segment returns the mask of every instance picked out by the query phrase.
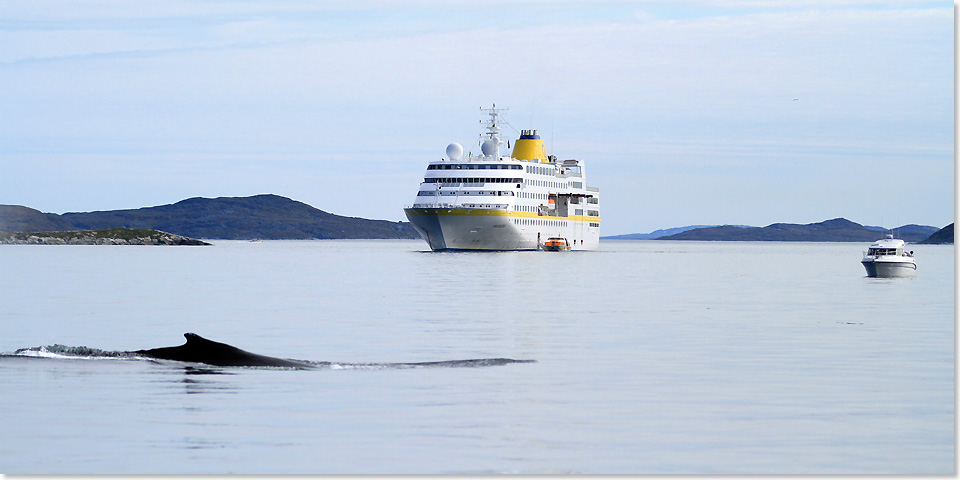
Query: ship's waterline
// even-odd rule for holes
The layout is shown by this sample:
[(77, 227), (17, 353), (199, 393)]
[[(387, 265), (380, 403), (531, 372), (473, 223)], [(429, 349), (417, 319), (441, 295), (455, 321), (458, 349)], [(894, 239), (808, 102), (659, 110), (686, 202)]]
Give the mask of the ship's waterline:
[(455, 143), (447, 146), (445, 160), (430, 163), (413, 204), (405, 209), (406, 216), (433, 250), (539, 250), (549, 238), (563, 239), (571, 250), (596, 250), (599, 243), (600, 215), (599, 189), (587, 186), (583, 162), (573, 159), (561, 160), (547, 154), (542, 140), (536, 130), (523, 130), (514, 143), (511, 156), (500, 156), (500, 146), (504, 143), (500, 136), (502, 121), (499, 108), (483, 109), (489, 116), (486, 125), (486, 138), (481, 144), (482, 155), (462, 157), (464, 148)]

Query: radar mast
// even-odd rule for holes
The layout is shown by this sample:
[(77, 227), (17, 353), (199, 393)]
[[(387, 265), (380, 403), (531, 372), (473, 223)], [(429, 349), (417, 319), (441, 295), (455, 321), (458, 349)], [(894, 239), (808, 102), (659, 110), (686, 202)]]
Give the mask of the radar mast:
[(484, 155), (496, 158), (500, 158), (499, 148), (503, 143), (500, 137), (501, 123), (499, 115), (501, 111), (507, 111), (509, 108), (497, 108), (494, 102), (493, 108), (485, 108), (481, 107), (481, 110), (489, 115), (489, 119), (485, 123), (487, 139), (481, 143), (481, 150)]

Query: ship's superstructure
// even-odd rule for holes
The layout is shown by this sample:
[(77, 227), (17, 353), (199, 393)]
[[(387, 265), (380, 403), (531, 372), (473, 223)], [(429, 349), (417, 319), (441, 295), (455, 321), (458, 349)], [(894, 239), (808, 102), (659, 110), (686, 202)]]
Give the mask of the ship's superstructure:
[(583, 162), (574, 159), (562, 160), (547, 154), (544, 144), (536, 130), (522, 130), (509, 156), (501, 156), (501, 110), (495, 107), (483, 110), (488, 114), (485, 137), (481, 143), (481, 155), (475, 156), (471, 153), (464, 157), (462, 147), (455, 142), (446, 148), (446, 158), (429, 164), (414, 203), (405, 209), (406, 216), (433, 250), (539, 250), (549, 238), (566, 238), (571, 250), (596, 250), (599, 242), (600, 212), (599, 189), (587, 186)]

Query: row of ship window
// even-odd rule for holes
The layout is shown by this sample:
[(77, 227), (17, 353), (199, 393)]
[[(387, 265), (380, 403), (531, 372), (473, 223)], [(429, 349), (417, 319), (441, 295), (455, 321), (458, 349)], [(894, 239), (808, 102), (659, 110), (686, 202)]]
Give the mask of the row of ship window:
[[(539, 206), (521, 205), (514, 205), (510, 207), (514, 211), (519, 211), (533, 213), (539, 211)], [(586, 216), (599, 217), (599, 212), (594, 210), (588, 210)], [(482, 208), (500, 208), (505, 209), (507, 205), (499, 205), (493, 206), (487, 205), (483, 205)], [(583, 216), (583, 209), (574, 209), (574, 216)], [(432, 192), (419, 192), (418, 196), (432, 196)], [(480, 207), (480, 205), (463, 203), (461, 206), (468, 207)], [(419, 206), (424, 207), (433, 207), (433, 205), (425, 204), (417, 204), (415, 207)]]
[(506, 210), (507, 206), (500, 204), (462, 204), (462, 206), (469, 208), (482, 208), (491, 209)]
[[(500, 178), (496, 177), (490, 178), (466, 177), (468, 178), (458, 177), (440, 177), (432, 178), (428, 177), (424, 179), (424, 183), (435, 183), (470, 184), (495, 183), (523, 183), (527, 185), (552, 188), (566, 188), (565, 184), (561, 182), (557, 182), (540, 180), (527, 180), (519, 178)], [(574, 182), (574, 188), (581, 188), (581, 184)]]
[(546, 175), (555, 175), (555, 169), (552, 167), (528, 166), (527, 165), (526, 170), (527, 173)]
[(449, 177), (447, 178), (424, 178), (424, 183), (521, 183), (523, 179), (519, 178), (471, 178)]
[(554, 188), (561, 188), (565, 186), (559, 182), (546, 181), (540, 180), (525, 180), (526, 185)]
[[(564, 221), (533, 219), (519, 219), (515, 218), (511, 220), (514, 224), (521, 225), (548, 226), (553, 226), (568, 227), (570, 222)], [(596, 222), (590, 222), (588, 226), (597, 228), (601, 225)]]
[(881, 255), (881, 256), (886, 255), (901, 255), (902, 251), (895, 248), (869, 248), (867, 254), (868, 256)]
[(417, 196), (457, 196), (461, 195), (466, 196), (473, 196), (477, 195), (482, 196), (513, 196), (516, 194), (512, 191), (467, 191), (445, 190), (439, 190), (435, 191), (419, 191)]
[(554, 226), (565, 227), (569, 226), (569, 222), (565, 221), (552, 220), (530, 219), (519, 219), (515, 218), (511, 220), (516, 224), (519, 225), (548, 226)]
[(486, 169), (495, 170), (501, 169), (518, 170), (522, 169), (522, 165), (500, 164), (432, 164), (428, 166), (427, 170), (449, 170), (466, 169), (470, 170), (477, 169), (482, 170)]
[[(539, 208), (536, 206), (514, 205), (513, 208), (516, 211), (533, 212), (537, 212)], [(599, 217), (599, 211), (587, 210), (587, 216)], [(574, 209), (574, 216), (583, 216), (583, 209)]]
[[(483, 170), (487, 169), (492, 170), (519, 170), (525, 167), (513, 164), (429, 164), (427, 170)], [(531, 166), (526, 166), (525, 171), (532, 174), (546, 175), (555, 176), (557, 170), (553, 167)]]
[[(464, 196), (514, 196), (518, 195), (522, 198), (535, 199), (543, 200), (548, 198), (549, 194), (522, 192), (516, 193), (512, 191), (475, 191), (439, 190), (437, 191), (418, 191), (417, 196)], [(598, 198), (587, 198), (587, 204), (598, 204)], [(570, 204), (580, 204), (580, 199), (575, 197), (570, 199)], [(599, 216), (598, 211), (589, 210), (587, 215), (594, 216)], [(534, 206), (527, 209), (520, 208), (520, 211), (536, 211)], [(581, 210), (577, 209), (577, 215), (581, 215)]]

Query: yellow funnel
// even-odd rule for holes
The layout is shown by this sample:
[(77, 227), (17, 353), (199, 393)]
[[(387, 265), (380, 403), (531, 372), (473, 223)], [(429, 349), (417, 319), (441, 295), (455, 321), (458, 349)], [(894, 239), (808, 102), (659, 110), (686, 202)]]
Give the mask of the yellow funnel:
[(544, 144), (536, 130), (522, 130), (520, 138), (515, 142), (512, 154), (512, 158), (520, 160), (537, 160), (541, 162), (548, 162)]

